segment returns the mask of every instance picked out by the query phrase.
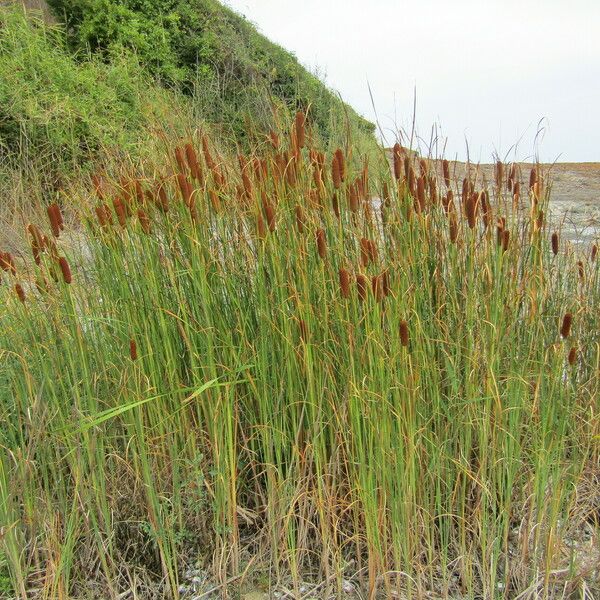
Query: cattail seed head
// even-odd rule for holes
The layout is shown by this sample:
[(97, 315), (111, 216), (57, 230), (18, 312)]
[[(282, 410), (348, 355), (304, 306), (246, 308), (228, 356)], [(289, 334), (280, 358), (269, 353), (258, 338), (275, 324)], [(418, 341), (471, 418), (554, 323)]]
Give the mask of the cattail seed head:
[(351, 183), (348, 187), (349, 203), (350, 210), (354, 213), (358, 212), (359, 206), (359, 196), (358, 191), (356, 185)]
[(345, 159), (343, 151), (339, 147), (335, 152), (336, 159), (338, 163), (339, 169), (339, 173), (341, 182), (344, 182), (346, 177), (346, 172)]
[(444, 182), (446, 186), (446, 187), (450, 187), (451, 182), (450, 177), (450, 168), (449, 161), (445, 159), (442, 162), (442, 167)]
[(409, 331), (408, 324), (406, 320), (402, 320), (399, 325), (400, 341), (402, 346), (406, 348), (409, 344)]
[(504, 178), (504, 166), (502, 162), (503, 161), (497, 160), (495, 170), (495, 177), (496, 185), (499, 189), (502, 186)]
[(305, 144), (305, 114), (301, 111), (297, 111), (295, 119), (295, 135), (297, 148), (300, 149), (304, 148)]
[(26, 296), (23, 288), (20, 283), (16, 283), (14, 289), (16, 294), (19, 299), (24, 304), (26, 300)]
[(146, 234), (150, 234), (151, 230), (150, 220), (147, 213), (140, 207), (137, 212), (138, 219), (144, 233)]
[(187, 143), (185, 147), (185, 152), (187, 160), (188, 165), (192, 176), (198, 183), (202, 184), (203, 180), (203, 172), (196, 153), (191, 143)]
[(176, 147), (174, 151), (175, 157), (179, 172), (180, 173), (185, 175), (187, 172), (187, 168), (186, 163), (184, 157), (184, 150), (180, 147)]
[(48, 206), (47, 211), (48, 216), (50, 223), (52, 232), (54, 236), (58, 238), (63, 225), (61, 213), (58, 205), (55, 203)]
[(598, 247), (597, 244), (593, 244), (591, 250), (591, 260), (593, 263), (596, 259), (598, 251)]
[(334, 155), (332, 162), (332, 179), (334, 188), (337, 190), (341, 187), (341, 180), (340, 169), (339, 164), (337, 159), (337, 155)]
[(59, 264), (63, 278), (63, 280), (66, 284), (70, 284), (72, 281), (72, 276), (71, 272), (70, 267), (65, 257), (59, 257)]
[(577, 358), (577, 347), (575, 346), (570, 349), (570, 350), (568, 354), (568, 364), (572, 367), (575, 363)]
[(529, 190), (533, 190), (534, 186), (537, 182), (538, 180), (537, 171), (535, 167), (532, 167), (532, 168), (530, 172), (529, 183)]
[(104, 229), (108, 227), (109, 221), (113, 221), (107, 206), (102, 204), (95, 207), (94, 210), (100, 227)]
[(474, 193), (468, 195), (465, 204), (465, 211), (469, 228), (474, 229), (476, 222), (476, 215), (478, 199), (478, 195)]
[(585, 279), (585, 270), (583, 261), (579, 260), (577, 264), (578, 270), (579, 279), (583, 282)]
[(339, 221), (340, 218), (340, 213), (338, 197), (336, 192), (334, 191), (332, 195), (332, 206), (334, 214)]
[(448, 212), (449, 228), (449, 237), (452, 244), (456, 243), (458, 236), (458, 223), (455, 209)]
[(393, 149), (393, 162), (394, 176), (396, 180), (401, 180), (403, 173), (403, 167), (402, 163), (403, 159), (401, 151), (401, 147), (399, 143), (395, 142)]
[(348, 271), (343, 268), (339, 268), (339, 278), (340, 292), (342, 297), (346, 299), (350, 297), (350, 275)]
[(275, 209), (272, 203), (266, 200), (263, 201), (263, 206), (265, 214), (267, 220), (267, 224), (270, 232), (274, 231), (276, 226)]
[(425, 177), (422, 175), (417, 178), (417, 194), (418, 212), (420, 213), (424, 211), (426, 207)]
[(188, 181), (186, 177), (183, 173), (178, 173), (177, 178), (178, 184), (182, 199), (183, 199), (185, 204), (189, 207), (191, 198), (192, 191), (191, 186)]
[(570, 336), (573, 319), (572, 313), (568, 312), (563, 316), (562, 324), (560, 329), (560, 333), (562, 337), (566, 339)]
[(259, 211), (257, 215), (257, 229), (258, 237), (263, 240), (266, 236), (267, 232), (263, 217), (262, 216), (261, 212)]
[(3, 271), (8, 272), (12, 275), (16, 275), (16, 269), (13, 257), (10, 252), (0, 252), (0, 267)]
[(126, 222), (127, 216), (125, 206), (123, 200), (119, 197), (115, 197), (113, 200), (113, 206), (120, 226), (123, 228), (126, 226)]
[(390, 279), (389, 271), (387, 270), (381, 274), (382, 286), (383, 292), (385, 297), (389, 296), (391, 292)]
[(132, 361), (136, 361), (138, 357), (136, 341), (134, 339), (130, 339), (129, 344), (129, 351), (130, 357)]
[(216, 213), (220, 212), (221, 205), (220, 203), (219, 196), (216, 190), (212, 189), (209, 191), (209, 195), (211, 202), (211, 204), (213, 209)]
[(325, 231), (322, 229), (318, 229), (316, 233), (316, 238), (318, 253), (321, 259), (325, 260), (327, 256), (327, 249)]
[(505, 229), (502, 234), (502, 249), (503, 253), (507, 251), (509, 247), (510, 243), (510, 231), (507, 229)]
[(559, 237), (557, 232), (554, 232), (551, 237), (551, 243), (552, 251), (555, 256), (558, 254), (559, 250)]
[(365, 301), (368, 294), (369, 284), (368, 280), (366, 276), (362, 274), (356, 274), (356, 280), (357, 290), (360, 301)]

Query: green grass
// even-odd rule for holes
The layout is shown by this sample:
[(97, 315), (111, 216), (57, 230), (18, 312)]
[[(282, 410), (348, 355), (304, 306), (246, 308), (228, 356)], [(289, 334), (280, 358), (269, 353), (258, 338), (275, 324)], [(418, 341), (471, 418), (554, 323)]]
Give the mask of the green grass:
[[(480, 202), (476, 226), (469, 226), (457, 183), (450, 182), (457, 198), (447, 211), (430, 183), (420, 203), (409, 178), (392, 179), (386, 161), (371, 159), (367, 175), (360, 155), (348, 146), (346, 181), (335, 191), (328, 154), (321, 172), (313, 149), (256, 147), (252, 156), (265, 160), (266, 174), (219, 156), (209, 140), (210, 155), (199, 152), (203, 178), (198, 182), (172, 152), (157, 165), (144, 164), (128, 178), (103, 181), (100, 198), (76, 198), (83, 230), (63, 231), (55, 246), (48, 241), (39, 266), (21, 263), (15, 275), (3, 273), (0, 321), (0, 447), (0, 522), (5, 524), (0, 545), (18, 597), (88, 598), (92, 585), (107, 598), (138, 584), (140, 597), (175, 595), (186, 566), (201, 563), (219, 584), (267, 571), (271, 585), (286, 584), (299, 598), (301, 581), (323, 582), (322, 593), (339, 591), (349, 578), (367, 594), (477, 598), (582, 597), (599, 584), (570, 541), (592, 531), (584, 555), (598, 552), (598, 495), (593, 483), (598, 476), (599, 272), (588, 251), (562, 247), (556, 257), (549, 248), (546, 187), (520, 199), (523, 211), (491, 184), (489, 213)], [(65, 254), (73, 272), (72, 284), (65, 283), (55, 260)], [(101, 227), (93, 210), (105, 202), (114, 224)], [(350, 185), (364, 182), (357, 211), (350, 210)], [(132, 213), (120, 227), (113, 204), (118, 197)], [(496, 218), (506, 216), (507, 248), (498, 243)], [(161, 180), (170, 205), (166, 213), (154, 203)], [(338, 270), (350, 273), (350, 297), (342, 297)], [(573, 314), (573, 329), (565, 340), (559, 332), (565, 313)], [(283, 150), (291, 152), (284, 174), (277, 168)], [(382, 212), (365, 199), (372, 195), (385, 198)], [(13, 288), (21, 282), (27, 299), (22, 304)], [(361, 253), (361, 237), (372, 241), (371, 253)], [(450, 241), (450, 222), (457, 220), (457, 239)], [(317, 247), (318, 230), (323, 230), (327, 247)], [(572, 346), (578, 349), (574, 365), (566, 360)], [(355, 281), (366, 276), (365, 299)], [(409, 345), (399, 335), (406, 320)], [(334, 192), (339, 200), (339, 219), (332, 206)], [(135, 180), (148, 195), (135, 194)]]

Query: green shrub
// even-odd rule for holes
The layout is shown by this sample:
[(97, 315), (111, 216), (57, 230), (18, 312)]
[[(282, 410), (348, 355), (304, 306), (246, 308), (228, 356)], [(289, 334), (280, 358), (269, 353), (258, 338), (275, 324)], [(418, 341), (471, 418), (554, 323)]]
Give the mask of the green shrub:
[[(48, 0), (57, 17), (65, 19), (71, 45), (73, 49), (98, 52), (107, 59), (126, 48), (134, 50), (141, 61), (159, 80), (179, 86), (188, 94), (200, 91), (202, 98), (207, 90), (216, 91), (218, 113), (212, 115), (213, 120), (231, 125), (237, 138), (246, 131), (247, 119), (263, 123), (271, 117), (271, 103), (280, 104), (290, 110), (311, 106), (311, 118), (326, 139), (332, 138), (344, 128), (338, 124), (348, 121), (356, 139), (362, 136), (372, 136), (375, 127), (345, 104), (315, 76), (302, 67), (295, 57), (257, 32), (256, 28), (245, 19), (214, 0), (161, 0), (154, 2), (146, 0)], [(213, 113), (214, 102), (202, 103), (202, 107)]]
[(146, 128), (174, 102), (169, 93), (153, 85), (131, 56), (118, 55), (109, 63), (93, 60), (75, 61), (66, 46), (63, 32), (27, 15), (20, 9), (5, 9), (0, 12), (0, 154), (12, 164), (28, 162), (55, 170), (60, 166), (78, 167), (93, 159), (101, 152), (108, 149), (136, 153), (136, 145), (148, 136)]

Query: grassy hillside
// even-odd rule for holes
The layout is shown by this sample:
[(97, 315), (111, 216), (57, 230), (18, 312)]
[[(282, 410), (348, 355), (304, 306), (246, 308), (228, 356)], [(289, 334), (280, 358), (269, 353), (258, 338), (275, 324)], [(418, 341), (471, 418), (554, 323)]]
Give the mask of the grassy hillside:
[(259, 33), (250, 22), (215, 0), (160, 0), (153, 2), (137, 0), (48, 0), (58, 18), (65, 20), (72, 49), (102, 54), (107, 59), (124, 48), (133, 49), (141, 61), (158, 79), (202, 100), (208, 91), (211, 101), (203, 104), (208, 120), (231, 125), (237, 139), (246, 134), (248, 122), (268, 127), (272, 118), (272, 105), (284, 107), (293, 112), (310, 107), (309, 118), (326, 139), (344, 132), (343, 121), (347, 119), (355, 136), (373, 133), (374, 127), (337, 98), (321, 81), (301, 66), (294, 56)]

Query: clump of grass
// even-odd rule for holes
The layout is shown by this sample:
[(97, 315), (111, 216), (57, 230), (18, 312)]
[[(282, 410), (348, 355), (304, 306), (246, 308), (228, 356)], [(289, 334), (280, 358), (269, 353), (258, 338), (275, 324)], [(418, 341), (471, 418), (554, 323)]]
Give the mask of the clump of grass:
[[(7, 526), (0, 544), (15, 592), (24, 597), (85, 597), (89, 579), (115, 595), (131, 586), (130, 574), (176, 596), (185, 566), (201, 558), (220, 582), (243, 579), (249, 568), (264, 567), (301, 597), (300, 583), (310, 572), (328, 592), (340, 592), (348, 579), (372, 596), (513, 598), (521, 594), (553, 597), (598, 586), (571, 542), (585, 526), (598, 534), (593, 495), (579, 494), (598, 475), (599, 262), (556, 245), (544, 218), (548, 198), (543, 173), (538, 169), (527, 199), (513, 195), (519, 169), (509, 169), (510, 186), (479, 187), (476, 179), (450, 180), (449, 163), (441, 162), (444, 192), (435, 165), (395, 151), (393, 174), (385, 164), (366, 163), (348, 147), (326, 157), (314, 144), (308, 120), (296, 115), (290, 136), (278, 131), (249, 155), (232, 161), (219, 155), (208, 136), (181, 142), (159, 165), (90, 183), (90, 202), (78, 215), (85, 239), (83, 259), (72, 254), (53, 208), (49, 225), (61, 236), (53, 239), (42, 222), (28, 232), (44, 250), (14, 271), (3, 253), (2, 313), (0, 317), (0, 411), (0, 518)], [(373, 200), (384, 189), (382, 204)]]

